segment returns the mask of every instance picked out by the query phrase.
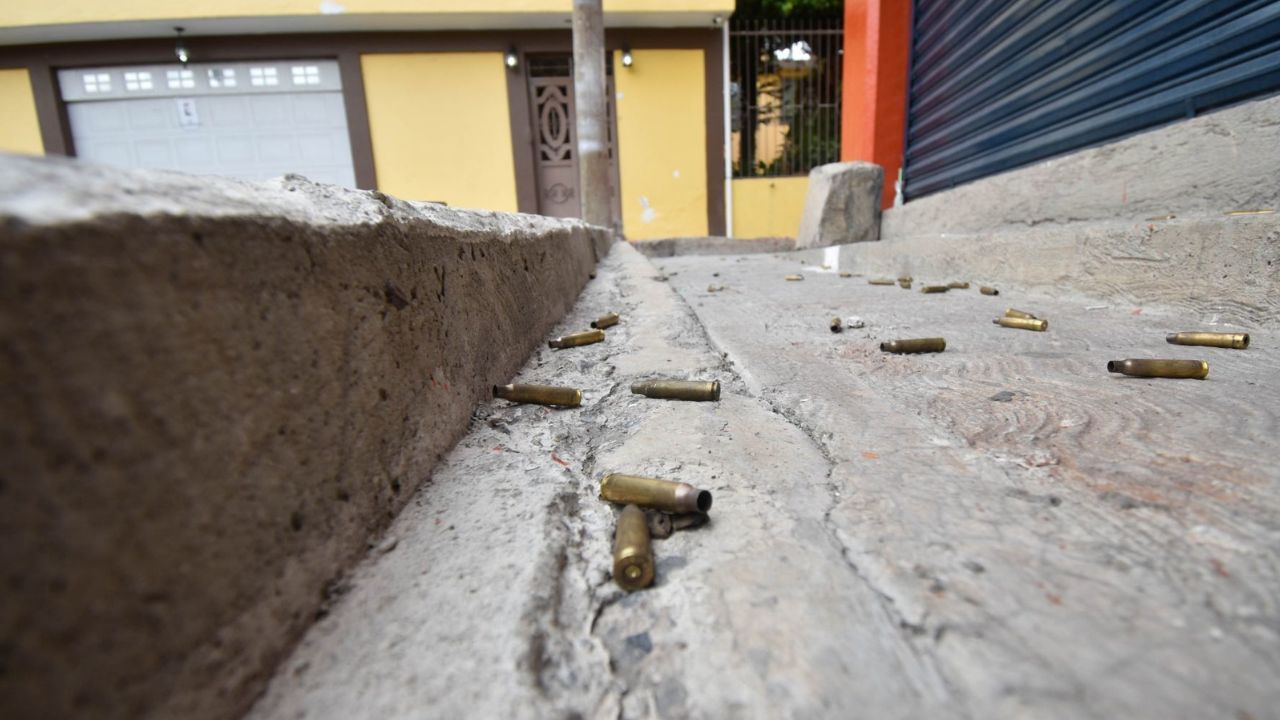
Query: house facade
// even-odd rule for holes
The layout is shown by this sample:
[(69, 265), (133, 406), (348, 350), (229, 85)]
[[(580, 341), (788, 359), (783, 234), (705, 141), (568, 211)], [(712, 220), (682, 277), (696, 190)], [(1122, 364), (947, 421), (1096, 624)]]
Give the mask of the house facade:
[[(264, 179), (293, 171), (319, 181), (382, 191), (404, 199), (442, 201), (454, 206), (574, 216), (578, 208), (569, 0), (194, 0), (184, 3), (144, 0), (122, 3), (54, 0), (0, 5), (0, 150), (75, 156), (92, 162)], [(725, 42), (734, 0), (605, 0), (616, 224), (629, 239), (726, 234)]]

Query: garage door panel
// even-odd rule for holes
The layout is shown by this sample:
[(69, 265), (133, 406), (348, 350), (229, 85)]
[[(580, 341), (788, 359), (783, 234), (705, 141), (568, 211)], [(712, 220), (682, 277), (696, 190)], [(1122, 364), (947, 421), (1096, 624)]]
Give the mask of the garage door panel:
[(88, 143), (83, 146), (77, 146), (77, 151), (80, 156), (89, 161), (102, 164), (133, 167), (137, 166), (133, 158), (131, 144), (127, 141), (111, 141), (101, 140)]
[(234, 166), (242, 166), (254, 162), (255, 154), (253, 138), (245, 136), (246, 137), (225, 137), (217, 140), (219, 162)]
[(166, 139), (147, 139), (134, 142), (135, 155), (138, 166), (145, 168), (161, 169), (175, 167), (176, 164), (170, 141)]
[(288, 97), (283, 95), (264, 95), (249, 98), (250, 108), (254, 123), (258, 127), (273, 127), (288, 126), (292, 124), (292, 104)]
[(296, 172), (319, 181), (355, 187), (355, 176), (338, 67), (335, 61), (313, 60), (189, 65), (160, 65), (59, 70), (59, 80), (77, 154), (86, 160), (125, 167), (165, 168), (200, 174), (214, 174), (261, 180)]
[(186, 137), (174, 141), (173, 145), (177, 161), (184, 167), (194, 166), (205, 167), (214, 167), (217, 163), (217, 154), (212, 140), (204, 137)]

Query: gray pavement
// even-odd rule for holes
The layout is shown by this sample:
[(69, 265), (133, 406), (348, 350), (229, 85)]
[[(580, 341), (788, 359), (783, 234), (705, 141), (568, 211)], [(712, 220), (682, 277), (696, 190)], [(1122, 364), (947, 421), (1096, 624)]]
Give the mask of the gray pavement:
[[(515, 380), (581, 386), (585, 407), (566, 411), (493, 402), (478, 409), (472, 428), (345, 584), (251, 714), (254, 718), (563, 717), (1275, 717), (1280, 704), (1280, 536), (1276, 342), (1263, 334), (1245, 351), (1168, 346), (1163, 333), (1188, 328), (1173, 312), (1006, 292), (990, 298), (971, 290), (928, 296), (804, 266), (807, 255), (666, 258), (650, 262), (620, 245), (557, 331), (581, 330), (597, 314), (616, 309), (624, 318), (601, 345), (536, 353)], [(609, 579), (613, 509), (595, 497), (599, 478), (609, 471), (656, 475), (704, 486), (716, 495), (711, 524), (656, 542), (657, 582), (650, 590), (625, 596)], [(1145, 356), (1205, 358), (1212, 364), (1207, 381), (1140, 380), (1107, 375), (1106, 360)], [(722, 380), (720, 403), (663, 402), (630, 395), (630, 381), (659, 375)], [(947, 336), (948, 350), (938, 355), (888, 356), (877, 350), (881, 339)], [(989, 322), (1008, 305), (1050, 318), (1046, 334), (1004, 329)], [(867, 328), (832, 335), (828, 318), (857, 314)], [(803, 283), (781, 279), (801, 270)]]

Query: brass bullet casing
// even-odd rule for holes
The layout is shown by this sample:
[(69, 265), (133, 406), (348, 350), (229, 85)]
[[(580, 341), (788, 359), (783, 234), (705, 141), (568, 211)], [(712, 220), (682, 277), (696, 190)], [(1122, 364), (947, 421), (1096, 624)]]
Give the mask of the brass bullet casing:
[(708, 513), (712, 504), (712, 494), (708, 491), (699, 489), (689, 484), (647, 477), (613, 473), (605, 476), (601, 481), (600, 496), (606, 501), (622, 504), (632, 504), (673, 513)]
[(1167, 334), (1166, 341), (1171, 344), (1205, 346), (1236, 349), (1247, 349), (1250, 341), (1247, 333), (1186, 332), (1185, 332)]
[(979, 287), (981, 294), (993, 296), (999, 295), (999, 290), (993, 287), (985, 286)]
[(912, 287), (912, 283), (913, 281), (909, 278), (905, 279), (899, 279), (897, 282), (902, 289), (906, 289), (910, 290)]
[(581, 390), (573, 388), (532, 384), (510, 384), (506, 385), (496, 385), (492, 388), (494, 397), (515, 402), (567, 407), (577, 407), (581, 405), (582, 395)]
[(869, 285), (890, 286), (895, 284), (895, 280), (887, 278), (880, 278), (876, 279), (870, 279), (867, 281)]
[(620, 316), (616, 313), (608, 313), (598, 318), (590, 323), (590, 327), (598, 329), (604, 329), (617, 324), (620, 320)]
[(1003, 317), (993, 320), (993, 323), (1009, 328), (1037, 331), (1046, 331), (1048, 326), (1047, 320), (1032, 318), (1006, 317)]
[(667, 379), (636, 382), (631, 385), (631, 392), (653, 398), (698, 401), (719, 401), (721, 392), (719, 381), (696, 381), (674, 380)]
[(632, 504), (626, 506), (618, 517), (615, 534), (613, 576), (616, 583), (625, 590), (634, 591), (647, 587), (652, 583), (654, 574), (654, 564), (650, 534), (645, 514), (637, 505)]
[(948, 283), (948, 287), (954, 289), (967, 289), (970, 287), (970, 283), (967, 281), (955, 281)]
[(853, 273), (848, 271), (841, 271), (838, 273), (840, 278), (849, 278), (853, 277)]
[(791, 275), (786, 275), (784, 279), (788, 281), (804, 281), (804, 276), (797, 274), (789, 274)]
[(881, 343), (880, 349), (885, 352), (904, 354), (941, 352), (945, 351), (946, 343), (944, 338), (922, 338), (914, 339), (895, 340)]
[(1107, 362), (1107, 371), (1137, 377), (1149, 377), (1205, 379), (1209, 370), (1209, 362), (1199, 360), (1168, 359), (1127, 359)]
[(1008, 318), (1033, 319), (1038, 319), (1035, 315), (1019, 310), (1011, 308), (1007, 308), (1004, 313), (1004, 316)]
[(900, 284), (904, 282), (909, 284), (913, 282), (913, 277), (909, 275), (898, 276), (897, 280)]
[(921, 292), (926, 294), (941, 293), (948, 292), (951, 288), (947, 285), (933, 285), (931, 286), (926, 286), (922, 287)]
[(843, 322), (841, 318), (835, 317), (830, 320), (829, 326), (832, 333), (840, 333), (844, 331)]
[(562, 349), (592, 344), (600, 342), (605, 339), (605, 334), (603, 330), (597, 329), (567, 335), (556, 338), (548, 342), (549, 347)]

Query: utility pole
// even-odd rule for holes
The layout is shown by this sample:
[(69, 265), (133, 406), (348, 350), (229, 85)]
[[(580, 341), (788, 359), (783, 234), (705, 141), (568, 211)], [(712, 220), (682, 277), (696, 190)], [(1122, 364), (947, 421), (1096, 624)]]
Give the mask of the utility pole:
[(574, 0), (573, 11), (574, 97), (575, 101), (580, 200), (583, 220), (591, 224), (612, 228), (609, 166), (606, 127), (607, 118), (604, 31), (602, 0)]

